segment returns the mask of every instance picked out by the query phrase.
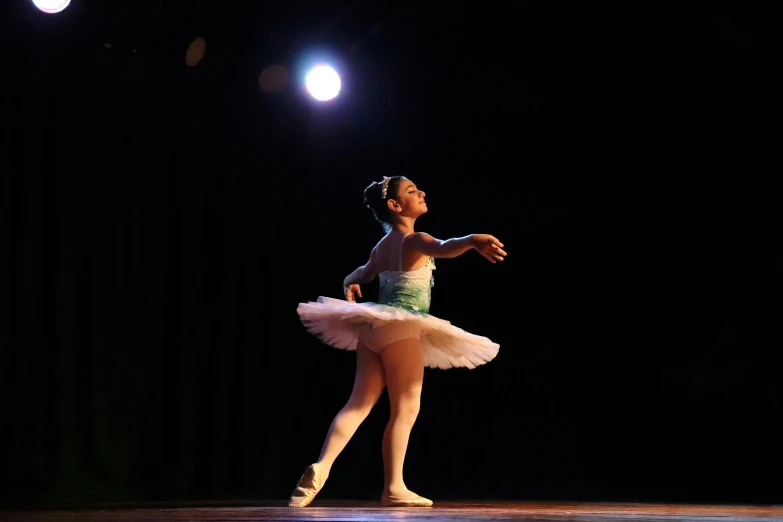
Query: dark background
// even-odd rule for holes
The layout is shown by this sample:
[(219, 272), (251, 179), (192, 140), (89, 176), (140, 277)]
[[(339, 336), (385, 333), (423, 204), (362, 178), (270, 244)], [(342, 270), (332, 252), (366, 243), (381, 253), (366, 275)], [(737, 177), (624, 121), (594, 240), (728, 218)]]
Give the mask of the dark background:
[[(779, 200), (770, 153), (778, 123), (773, 114), (774, 75), (772, 15), (740, 4), (678, 7), (466, 3), (78, 1), (60, 15), (41, 15), (27, 1), (10, 2), (12, 27), (3, 50), (3, 160), (0, 198), (0, 397), (2, 401), (0, 495), (4, 507), (108, 502), (287, 499), (304, 467), (316, 459), (329, 422), (351, 392), (355, 356), (320, 345), (297, 321), (296, 304), (322, 295), (340, 297), (342, 277), (364, 261), (382, 232), (361, 203), (362, 188), (383, 175), (406, 174), (428, 193), (430, 211), (417, 226), (441, 238), (476, 232), (493, 233), (505, 243), (510, 256), (494, 267), (475, 253), (438, 263), (432, 313), (502, 345), (495, 362), (475, 370), (426, 371), (421, 415), (412, 435), (406, 467), (408, 486), (429, 497), (439, 499), (546, 499), (780, 503), (781, 491), (780, 295), (783, 288)], [(389, 408), (384, 397), (336, 464), (321, 498), (376, 499), (382, 485), (380, 441)], [(333, 58), (344, 74), (343, 94), (332, 104), (312, 103), (300, 90), (302, 66), (316, 53)], [(271, 63), (291, 70), (290, 89), (276, 96), (259, 90), (258, 74)], [(184, 66), (185, 48), (198, 35), (207, 39), (206, 58), (195, 68)], [(374, 284), (365, 287), (365, 299), (378, 295)]]

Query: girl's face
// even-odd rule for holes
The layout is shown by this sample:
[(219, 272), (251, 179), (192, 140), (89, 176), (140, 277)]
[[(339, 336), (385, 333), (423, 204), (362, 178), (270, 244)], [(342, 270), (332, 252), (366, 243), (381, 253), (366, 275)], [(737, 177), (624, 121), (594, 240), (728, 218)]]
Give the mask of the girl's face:
[(403, 178), (398, 185), (397, 197), (388, 201), (391, 210), (399, 215), (409, 217), (417, 217), (427, 212), (427, 206), (425, 200), (425, 193), (417, 188), (415, 184), (406, 178)]

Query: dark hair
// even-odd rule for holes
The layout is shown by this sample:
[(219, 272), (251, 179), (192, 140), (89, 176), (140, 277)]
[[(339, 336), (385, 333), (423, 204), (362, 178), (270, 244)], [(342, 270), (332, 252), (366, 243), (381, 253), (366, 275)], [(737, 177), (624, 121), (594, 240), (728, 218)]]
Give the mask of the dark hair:
[(374, 182), (364, 190), (364, 203), (372, 212), (375, 218), (382, 226), (387, 233), (391, 230), (391, 224), (392, 214), (387, 205), (387, 200), (396, 198), (398, 194), (398, 189), (403, 176), (394, 176), (389, 178), (386, 193), (386, 197), (383, 197), (383, 181), (378, 182)]

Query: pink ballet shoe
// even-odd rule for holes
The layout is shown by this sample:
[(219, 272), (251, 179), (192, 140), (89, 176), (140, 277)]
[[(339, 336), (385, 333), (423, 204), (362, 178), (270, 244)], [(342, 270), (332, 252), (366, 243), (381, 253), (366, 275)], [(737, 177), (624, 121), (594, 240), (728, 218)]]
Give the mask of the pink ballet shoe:
[(320, 480), (319, 468), (317, 464), (313, 464), (306, 469), (298, 482), (296, 487), (289, 500), (289, 507), (305, 507), (309, 505), (323, 486), (325, 480)]
[(434, 504), (432, 500), (419, 496), (414, 493), (415, 497), (411, 498), (405, 498), (405, 499), (391, 495), (382, 494), (381, 501), (381, 505), (385, 507), (430, 507)]

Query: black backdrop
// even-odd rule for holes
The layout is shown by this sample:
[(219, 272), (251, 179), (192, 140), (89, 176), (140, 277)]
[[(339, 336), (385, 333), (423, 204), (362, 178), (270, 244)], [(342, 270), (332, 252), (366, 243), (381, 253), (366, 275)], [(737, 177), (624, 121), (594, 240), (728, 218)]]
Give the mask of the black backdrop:
[[(780, 387), (776, 357), (781, 344), (779, 299), (783, 276), (778, 207), (768, 163), (772, 36), (765, 13), (726, 8), (647, 11), (586, 8), (557, 11), (522, 5), (509, 12), (437, 4), (386, 8), (346, 3), (186, 8), (138, 1), (109, 7), (79, 1), (59, 17), (44, 17), (22, 2), (15, 4), (15, 36), (3, 52), (6, 85), (0, 259), (0, 394), (4, 413), (0, 496), (5, 506), (128, 501), (286, 499), (304, 467), (317, 457), (326, 428), (351, 391), (354, 355), (329, 349), (303, 331), (295, 312), (297, 302), (340, 295), (342, 277), (362, 262), (382, 233), (361, 205), (361, 190), (380, 175), (406, 174), (427, 191), (431, 210), (419, 227), (443, 238), (477, 231), (495, 234), (507, 245), (508, 260), (494, 267), (475, 254), (438, 262), (432, 313), (501, 343), (499, 358), (477, 370), (426, 371), (422, 413), (412, 436), (406, 470), (410, 487), (435, 499), (478, 498), (780, 502)], [(346, 66), (344, 95), (328, 107), (314, 105), (294, 90), (272, 96), (259, 91), (256, 77), (266, 63), (283, 63), (295, 73), (304, 49), (332, 51)], [(335, 466), (322, 498), (377, 498), (382, 484), (380, 438), (389, 406), (382, 400)], [(196, 68), (184, 68), (184, 47), (197, 34), (207, 37), (206, 60)]]

